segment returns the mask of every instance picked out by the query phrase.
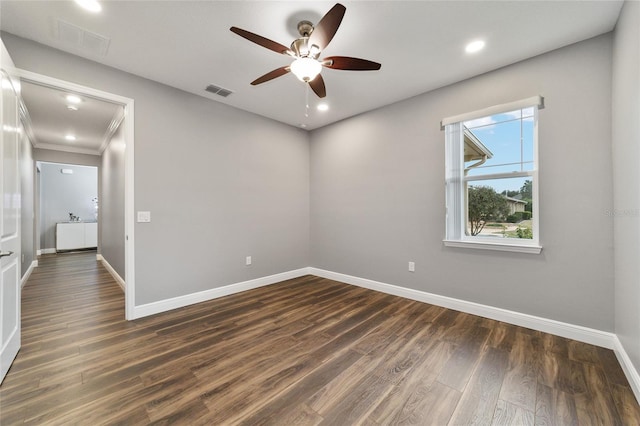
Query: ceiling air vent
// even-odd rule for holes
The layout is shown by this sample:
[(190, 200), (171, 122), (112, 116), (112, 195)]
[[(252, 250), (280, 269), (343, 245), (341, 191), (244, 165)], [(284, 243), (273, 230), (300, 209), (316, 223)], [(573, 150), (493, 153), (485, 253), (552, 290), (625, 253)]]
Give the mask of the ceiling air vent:
[(94, 33), (77, 26), (61, 20), (57, 20), (57, 27), (56, 38), (61, 41), (78, 49), (80, 49), (98, 56), (106, 56), (110, 43), (110, 39), (99, 34)]
[(212, 84), (213, 85), (208, 85), (205, 90), (211, 93), (213, 93), (223, 97), (226, 97), (233, 93), (232, 91)]

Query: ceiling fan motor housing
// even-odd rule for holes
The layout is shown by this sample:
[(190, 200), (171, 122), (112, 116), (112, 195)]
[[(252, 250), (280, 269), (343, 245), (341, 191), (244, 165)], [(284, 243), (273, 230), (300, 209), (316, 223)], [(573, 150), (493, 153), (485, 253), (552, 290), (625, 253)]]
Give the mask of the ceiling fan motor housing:
[(313, 59), (317, 59), (320, 54), (320, 50), (318, 46), (314, 45), (309, 46), (309, 37), (301, 37), (301, 38), (294, 40), (291, 45), (291, 49), (297, 57), (302, 57), (300, 58), (308, 57)]
[(320, 54), (321, 49), (317, 46), (313, 45), (309, 46), (309, 40), (310, 36), (314, 30), (313, 24), (309, 21), (303, 20), (298, 23), (297, 28), (301, 36), (302, 37), (293, 41), (291, 45), (291, 50), (299, 57), (308, 57), (316, 60)]

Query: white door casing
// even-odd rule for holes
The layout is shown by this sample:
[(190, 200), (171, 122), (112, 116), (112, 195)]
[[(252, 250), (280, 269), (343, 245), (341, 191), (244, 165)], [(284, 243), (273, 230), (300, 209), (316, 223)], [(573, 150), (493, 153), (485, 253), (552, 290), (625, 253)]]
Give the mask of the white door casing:
[[(7, 70), (0, 69), (1, 84), (0, 116), (2, 120), (2, 129), (0, 139), (0, 163), (2, 167), (0, 174), (0, 299), (0, 384), (6, 375), (20, 348), (20, 314), (21, 288), (20, 284), (21, 270), (21, 246), (20, 227), (21, 201), (19, 167), (19, 134), (21, 130), (18, 112), (18, 97), (17, 86)], [(7, 65), (8, 55), (3, 55), (3, 67)]]
[(125, 317), (129, 320), (137, 319), (135, 300), (135, 245), (134, 184), (134, 103), (133, 99), (85, 86), (15, 67), (12, 72), (21, 80), (77, 94), (84, 95), (122, 105), (124, 109), (124, 118), (122, 124), (125, 142), (125, 198), (124, 202), (125, 232), (123, 236), (125, 243)]

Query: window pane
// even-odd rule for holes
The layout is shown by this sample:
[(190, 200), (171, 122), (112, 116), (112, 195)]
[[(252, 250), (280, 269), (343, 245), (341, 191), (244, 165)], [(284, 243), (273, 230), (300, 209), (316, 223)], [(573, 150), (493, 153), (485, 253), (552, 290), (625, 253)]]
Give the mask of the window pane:
[(464, 138), (465, 150), (464, 155), (465, 169), (468, 176), (476, 176), (488, 174), (505, 173), (516, 171), (530, 171), (534, 169), (533, 158), (534, 107), (480, 118), (464, 122)]
[(530, 118), (531, 121), (533, 121), (534, 111), (535, 107), (530, 107), (522, 110), (522, 118)]
[(532, 178), (508, 178), (466, 182), (466, 235), (488, 238), (513, 238), (532, 239), (532, 213), (533, 209), (532, 192)]
[[(533, 165), (533, 136), (534, 126), (533, 117), (522, 121), (523, 130), (522, 134), (523, 148), (523, 160), (529, 164)], [(525, 168), (525, 170), (532, 170), (532, 168)]]

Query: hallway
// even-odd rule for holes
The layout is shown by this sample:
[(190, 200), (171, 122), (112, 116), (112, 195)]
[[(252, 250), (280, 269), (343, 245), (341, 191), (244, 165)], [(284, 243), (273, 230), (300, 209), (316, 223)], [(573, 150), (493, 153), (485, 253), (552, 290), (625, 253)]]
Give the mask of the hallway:
[[(114, 354), (109, 351), (100, 351), (106, 346), (102, 343), (135, 326), (124, 320), (124, 293), (108, 272), (96, 259), (95, 250), (82, 253), (44, 255), (39, 258), (39, 263), (22, 290), (22, 347), (0, 389), (0, 425), (11, 425), (38, 418), (38, 414), (51, 411), (61, 414), (56, 408), (64, 409), (70, 403), (82, 401), (95, 396), (100, 387), (83, 385), (83, 371), (88, 362), (112, 358)], [(46, 416), (35, 423), (45, 423)]]

